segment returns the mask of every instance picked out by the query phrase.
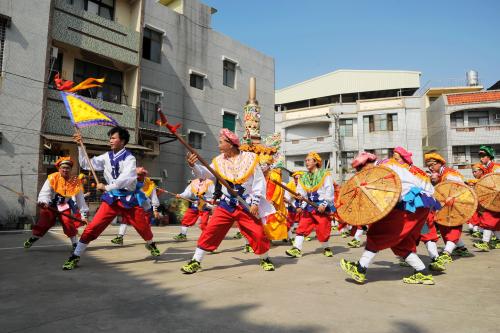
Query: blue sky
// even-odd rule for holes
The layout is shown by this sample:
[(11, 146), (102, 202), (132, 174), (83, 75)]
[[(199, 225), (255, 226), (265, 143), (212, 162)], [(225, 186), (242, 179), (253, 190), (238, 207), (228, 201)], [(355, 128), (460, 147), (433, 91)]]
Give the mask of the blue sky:
[(477, 70), (482, 84), (487, 88), (500, 79), (500, 1), (442, 0), (416, 0), (412, 1), (380, 0), (338, 1), (332, 0), (200, 0), (218, 10), (212, 18), (213, 28), (275, 58), (277, 89), (339, 69), (377, 69), (414, 70), (422, 72), (421, 86), (431, 80), (431, 86), (442, 86), (465, 79), (465, 72), (471, 69)]

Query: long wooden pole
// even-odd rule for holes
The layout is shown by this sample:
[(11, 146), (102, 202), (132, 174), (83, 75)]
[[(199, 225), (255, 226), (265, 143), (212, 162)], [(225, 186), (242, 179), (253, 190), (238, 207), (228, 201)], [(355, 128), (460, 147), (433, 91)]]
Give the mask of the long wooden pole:
[[(157, 188), (162, 192), (164, 192), (171, 195), (176, 196), (177, 196), (177, 194), (161, 188)], [(197, 203), (194, 201), (186, 198), (180, 197), (180, 199), (193, 203)]]
[(83, 142), (83, 140), (80, 129), (75, 125), (75, 133), (79, 135), (81, 139), (79, 143), (83, 151), (88, 164), (91, 172), (96, 182), (96, 184), (100, 184), (99, 178), (97, 176), (91, 161), (86, 150), (86, 148)]
[[(290, 193), (295, 197), (297, 198), (300, 195), (278, 181), (271, 179), (272, 182)], [(306, 202), (308, 204), (316, 208), (316, 210), (320, 206), (306, 198), (302, 197), (302, 200)]]
[[(193, 148), (178, 134), (174, 130), (169, 129), (176, 137), (192, 154), (196, 155), (198, 159), (209, 171), (209, 172), (213, 174), (222, 185), (226, 187), (228, 191), (232, 196), (236, 197), (239, 202), (250, 212), (250, 207), (246, 201), (231, 187), (227, 181), (223, 178), (212, 168), (210, 166), (200, 155), (197, 151)], [(258, 219), (259, 218), (250, 213), (254, 218)]]

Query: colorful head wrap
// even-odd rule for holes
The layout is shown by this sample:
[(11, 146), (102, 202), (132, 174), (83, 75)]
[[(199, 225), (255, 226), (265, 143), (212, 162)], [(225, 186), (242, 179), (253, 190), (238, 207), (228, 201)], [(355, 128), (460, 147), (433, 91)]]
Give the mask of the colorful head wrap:
[(307, 153), (306, 159), (309, 158), (315, 159), (314, 160), (318, 163), (316, 163), (318, 167), (321, 165), (322, 160), (319, 154), (314, 151)]
[(55, 166), (58, 170), (63, 164), (66, 164), (70, 166), (71, 167), (73, 167), (73, 159), (72, 161), (71, 157), (67, 156), (68, 157), (61, 157), (55, 162)]
[(220, 136), (226, 138), (231, 143), (235, 146), (239, 147), (240, 143), (239, 138), (235, 133), (226, 128), (222, 128), (220, 132)]
[(273, 164), (273, 156), (265, 154), (260, 154), (259, 157), (259, 163), (262, 164)]
[(431, 152), (433, 153), (428, 153), (424, 155), (424, 159), (426, 163), (429, 161), (433, 160), (442, 164), (446, 164), (446, 160), (439, 154), (435, 152)]
[(353, 168), (357, 168), (364, 165), (369, 162), (373, 162), (377, 160), (377, 156), (371, 153), (370, 153), (363, 151), (359, 153), (352, 162), (351, 164)]
[(492, 147), (484, 145), (483, 145), (479, 147), (479, 152), (483, 152), (488, 155), (491, 159), (494, 159), (495, 157), (495, 151)]
[(136, 170), (136, 172), (138, 176), (142, 175), (146, 176), (148, 175), (148, 171), (143, 167), (137, 167)]
[(480, 170), (484, 173), (487, 173), (488, 171), (486, 167), (481, 163), (476, 163), (472, 165), (472, 169), (473, 171)]
[(292, 177), (300, 176), (305, 173), (303, 172), (305, 171), (296, 171), (291, 174)]
[(404, 161), (408, 164), (410, 165), (413, 164), (412, 157), (411, 159), (412, 153), (404, 149), (403, 147), (399, 146), (395, 148), (394, 147), (394, 152), (399, 154)]

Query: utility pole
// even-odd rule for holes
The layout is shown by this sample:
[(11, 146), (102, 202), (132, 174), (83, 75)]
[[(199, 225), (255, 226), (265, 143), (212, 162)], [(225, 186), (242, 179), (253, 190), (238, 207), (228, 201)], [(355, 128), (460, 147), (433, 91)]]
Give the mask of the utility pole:
[(332, 126), (333, 126), (332, 130), (333, 148), (336, 150), (332, 150), (332, 159), (335, 155), (335, 169), (333, 166), (331, 170), (335, 170), (339, 176), (339, 183), (343, 182), (343, 173), (341, 160), (342, 144), (340, 132), (340, 114), (338, 113), (328, 112), (327, 117), (332, 119)]

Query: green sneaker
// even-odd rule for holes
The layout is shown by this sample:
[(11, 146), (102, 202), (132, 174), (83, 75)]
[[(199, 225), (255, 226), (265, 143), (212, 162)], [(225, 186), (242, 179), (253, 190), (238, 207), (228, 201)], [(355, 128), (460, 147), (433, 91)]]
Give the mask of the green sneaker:
[(193, 259), (192, 259), (185, 265), (181, 267), (181, 270), (183, 273), (190, 274), (196, 273), (199, 270), (201, 270), (201, 263)]
[(476, 238), (481, 239), (482, 237), (482, 233), (479, 231), (474, 231), (471, 236), (474, 238)]
[(243, 237), (242, 233), (238, 231), (233, 237), (233, 239), (242, 239)]
[(30, 237), (29, 239), (24, 242), (23, 246), (27, 249), (31, 247), (32, 246), (34, 242), (35, 242), (40, 238)]
[(437, 257), (433, 259), (429, 265), (429, 269), (433, 271), (437, 271), (441, 272), (446, 270), (446, 267), (444, 263), (439, 260), (439, 257)]
[(245, 253), (254, 253), (254, 252), (252, 248), (249, 244), (246, 244), (242, 252)]
[(347, 246), (350, 248), (357, 248), (361, 247), (361, 241), (354, 239), (353, 239), (347, 243)]
[(62, 270), (72, 270), (77, 267), (80, 257), (73, 254), (72, 254), (64, 264), (62, 268), (64, 269)]
[(123, 245), (123, 237), (122, 235), (117, 235), (113, 240), (112, 238), (111, 243), (115, 244), (116, 245)]
[(357, 282), (360, 283), (364, 283), (366, 280), (366, 276), (365, 272), (361, 272), (358, 268), (358, 263), (345, 260), (346, 259), (341, 259), (340, 263), (341, 269), (345, 272), (353, 279)]
[(331, 226), (331, 233), (335, 232), (336, 228), (336, 226)]
[(341, 233), (341, 237), (344, 238), (348, 238), (350, 235), (350, 231), (344, 231)]
[(404, 259), (400, 258), (399, 262), (399, 266), (404, 267), (410, 267), (412, 266), (408, 264)]
[(329, 248), (325, 248), (323, 252), (323, 255), (327, 257), (333, 257), (333, 253), (331, 249)]
[(466, 247), (462, 246), (463, 247), (458, 247), (453, 250), (452, 255), (452, 256), (467, 257), (472, 257), (473, 255)]
[(181, 233), (180, 233), (172, 238), (176, 241), (187, 241), (187, 236)]
[(490, 251), (490, 247), (489, 247), (488, 243), (487, 243), (483, 241), (478, 241), (473, 244), (473, 248), (474, 247), (482, 251), (483, 252), (488, 252)]
[(308, 236), (309, 237), (305, 237), (305, 241), (309, 241), (308, 242), (312, 240), (312, 237)]
[(261, 259), (260, 261), (260, 265), (264, 270), (265, 271), (273, 271), (275, 270), (275, 266), (274, 265), (271, 261), (270, 258), (265, 258), (267, 259)]
[(417, 284), (430, 285), (434, 285), (435, 283), (432, 275), (430, 274), (426, 275), (421, 272), (416, 272), (415, 270), (414, 274), (411, 275), (407, 277), (403, 278), (403, 282), (409, 284)]
[(453, 260), (451, 256), (447, 253), (443, 252), (438, 256), (437, 260), (438, 260), (444, 264), (451, 263), (453, 262)]
[(161, 255), (160, 251), (156, 246), (155, 242), (153, 242), (149, 244), (147, 243), (145, 244), (146, 250), (147, 248), (150, 252), (152, 256), (157, 257)]
[(295, 247), (291, 247), (293, 248), (286, 250), (286, 254), (291, 257), (298, 258), (302, 257), (302, 251), (299, 249)]

